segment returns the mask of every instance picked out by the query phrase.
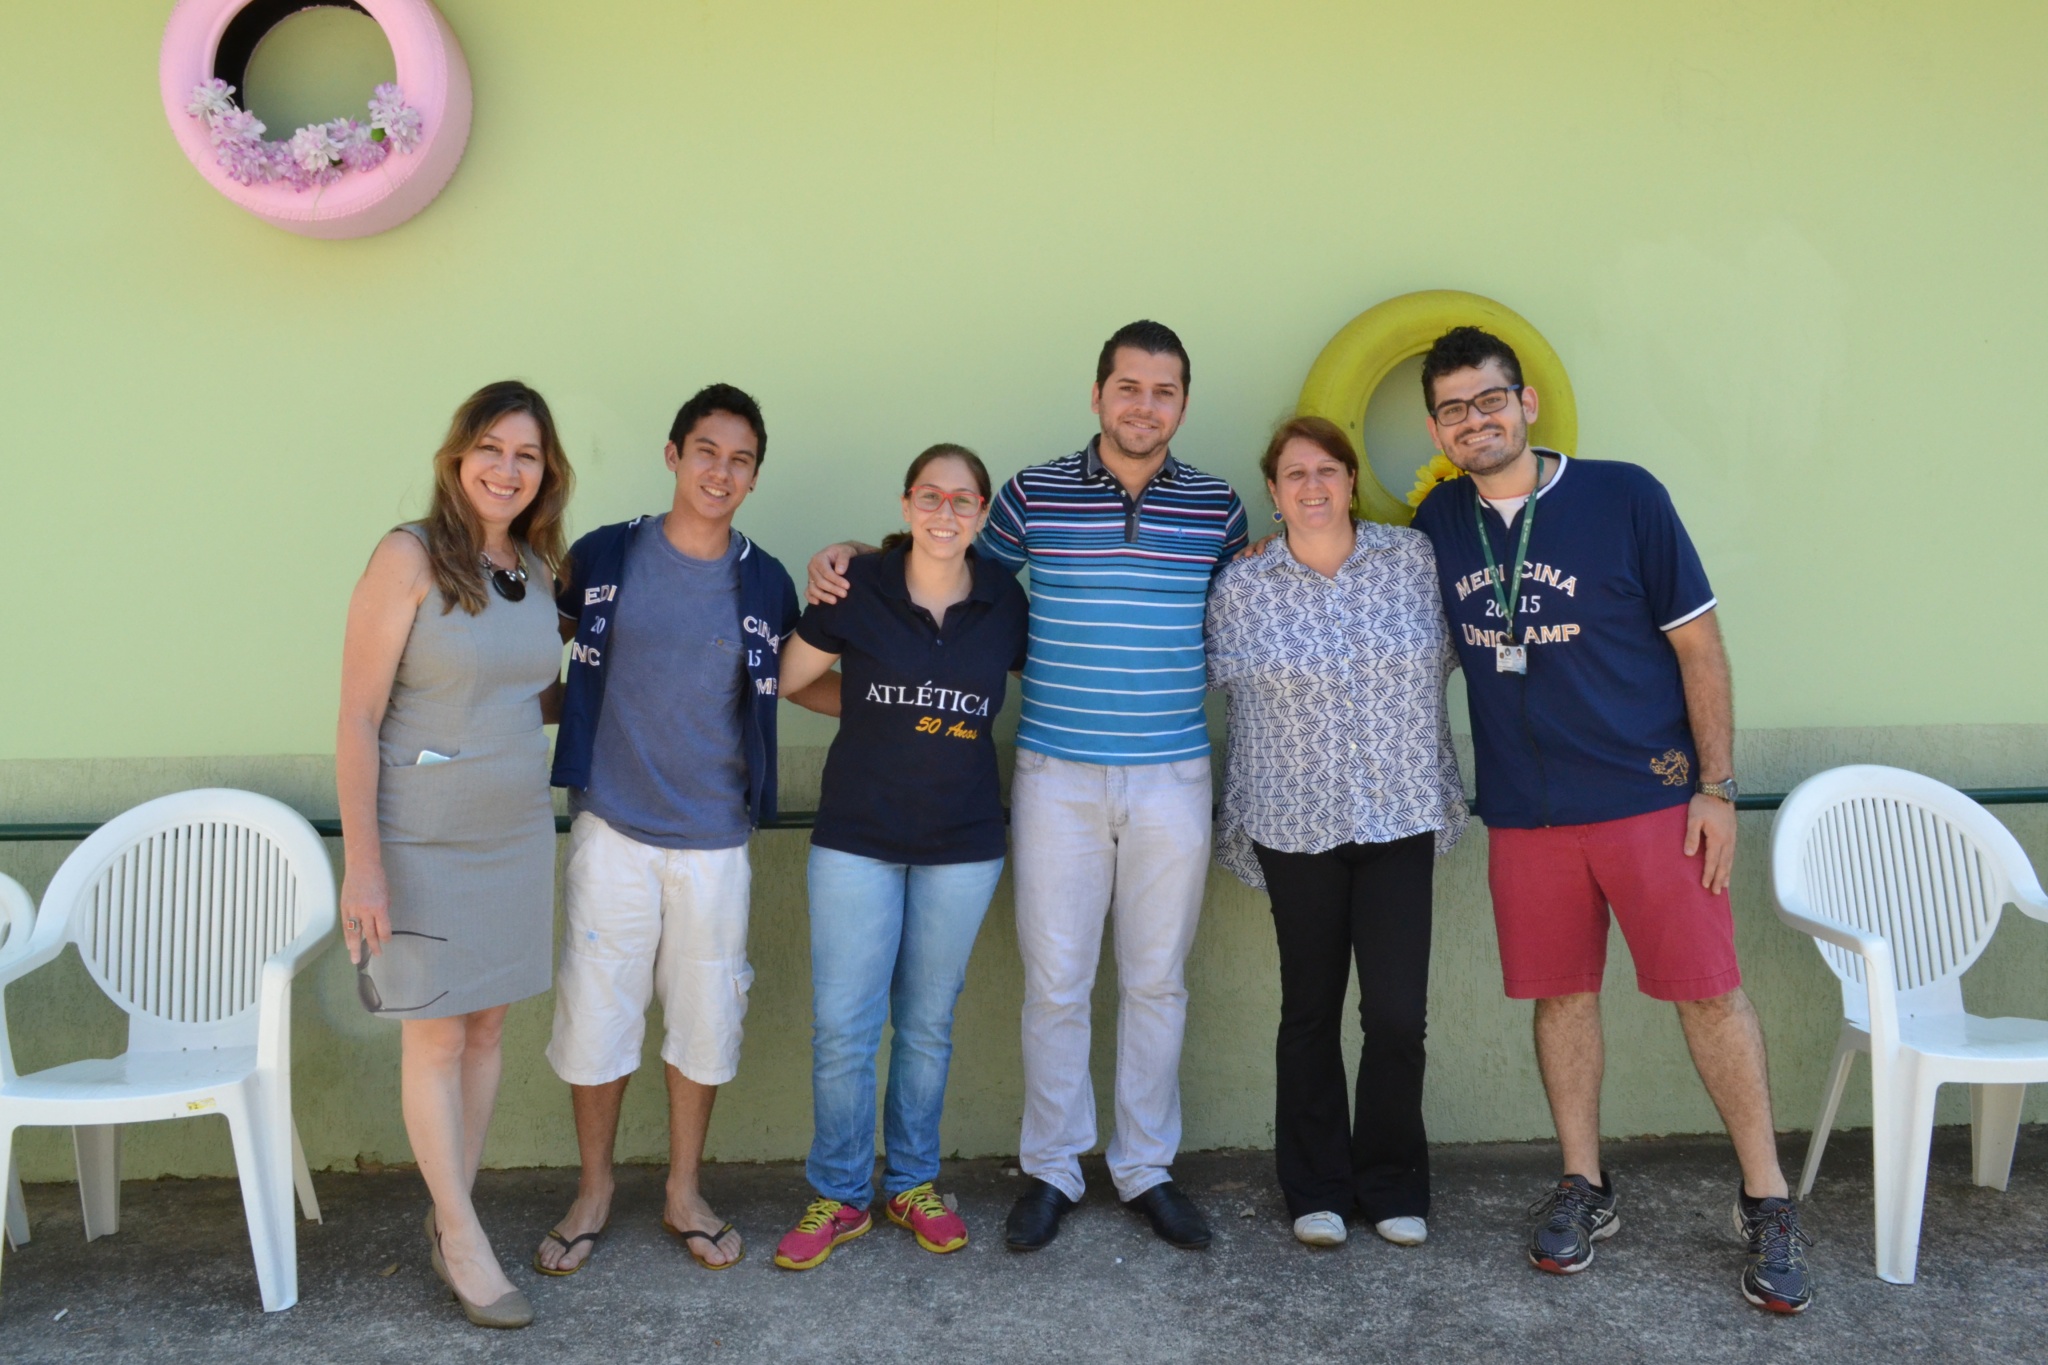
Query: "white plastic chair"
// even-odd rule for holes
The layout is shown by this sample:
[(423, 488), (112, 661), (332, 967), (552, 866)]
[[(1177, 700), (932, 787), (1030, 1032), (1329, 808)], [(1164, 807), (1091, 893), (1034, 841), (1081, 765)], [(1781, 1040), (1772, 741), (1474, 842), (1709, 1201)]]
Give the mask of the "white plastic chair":
[(337, 913), (333, 877), (321, 840), (302, 817), (269, 797), (211, 788), (165, 796), (132, 809), (96, 831), (67, 858), (47, 888), (26, 955), (0, 964), (0, 992), (74, 943), (92, 979), (129, 1014), (128, 1052), (116, 1058), (77, 1061), (24, 1076), (17, 1074), (0, 1007), (0, 1176), (13, 1179), (12, 1134), (25, 1126), (72, 1126), (87, 1239), (119, 1229), (119, 1127), (125, 1123), (220, 1114), (229, 1122), (264, 1309), (282, 1311), (297, 1300), (296, 1231), (291, 1209), (294, 1183), (308, 1219), (320, 1217), (292, 1116), (290, 1089), (291, 978), (332, 938)]
[(1856, 1052), (1871, 1054), (1877, 1273), (1887, 1282), (1907, 1284), (1915, 1278), (1936, 1093), (1942, 1083), (1972, 1085), (1973, 1178), (1978, 1185), (2006, 1188), (2027, 1083), (2048, 1081), (2048, 1020), (1975, 1017), (1964, 1012), (1960, 978), (1987, 945), (2008, 902), (2037, 919), (2048, 920), (2048, 899), (2018, 842), (1989, 812), (1950, 787), (1908, 770), (1858, 764), (1817, 774), (1788, 794), (1773, 829), (1773, 880), (1781, 920), (1811, 935), (1841, 984), (1844, 1018), (1799, 1189), (1802, 1198), (1811, 1188)]
[[(0, 873), (0, 967), (4, 967), (10, 958), (26, 954), (34, 919), (33, 901), (23, 887), (10, 877)], [(4, 1227), (8, 1247), (19, 1247), (30, 1242), (30, 1231), (18, 1173), (10, 1165), (6, 1184)], [(0, 1008), (0, 1030), (5, 1030), (4, 1008)]]

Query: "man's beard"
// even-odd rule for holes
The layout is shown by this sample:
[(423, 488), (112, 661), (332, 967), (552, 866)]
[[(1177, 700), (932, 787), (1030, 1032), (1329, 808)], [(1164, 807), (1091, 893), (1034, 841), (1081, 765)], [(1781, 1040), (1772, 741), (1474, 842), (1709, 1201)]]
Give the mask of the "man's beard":
[(1468, 474), (1490, 475), (1514, 463), (1528, 448), (1527, 432), (1525, 427), (1516, 440), (1517, 432), (1504, 431), (1501, 445), (1496, 449), (1495, 454), (1482, 465), (1467, 465), (1456, 456), (1452, 456), (1452, 461)]
[(1147, 459), (1167, 448), (1170, 436), (1167, 432), (1152, 433), (1151, 443), (1141, 450), (1134, 449), (1113, 429), (1104, 433), (1106, 441), (1115, 451), (1135, 460)]

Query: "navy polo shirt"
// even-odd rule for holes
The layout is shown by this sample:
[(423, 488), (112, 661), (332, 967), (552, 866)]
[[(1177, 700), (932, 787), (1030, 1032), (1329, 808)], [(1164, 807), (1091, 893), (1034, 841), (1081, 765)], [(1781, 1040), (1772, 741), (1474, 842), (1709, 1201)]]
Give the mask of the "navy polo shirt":
[(992, 726), (1002, 706), (1009, 672), (1024, 665), (1028, 601), (1009, 570), (991, 558), (969, 551), (973, 583), (969, 598), (948, 608), (942, 623), (911, 601), (905, 583), (906, 545), (852, 559), (845, 574), (850, 588), (840, 603), (811, 605), (795, 632), (815, 648), (841, 656), (841, 725), (827, 755), (813, 844), (890, 863), (928, 865), (987, 861), (1004, 856), (1006, 845)]
[[(1697, 764), (1678, 662), (1665, 634), (1716, 605), (1704, 569), (1665, 489), (1648, 471), (1629, 463), (1568, 459), (1548, 450), (1538, 452), (1558, 470), (1539, 492), (1514, 625), (1528, 647), (1526, 675), (1498, 672), (1495, 653), (1503, 625), (1474, 516), (1477, 493), (1469, 477), (1441, 483), (1425, 500), (1412, 521), (1433, 543), (1443, 602), (1465, 674), (1477, 766), (1478, 812), (1489, 827), (1526, 828), (1593, 823), (1638, 815), (1689, 802)], [(1527, 505), (1508, 526), (1491, 507), (1482, 508), (1495, 563), (1508, 575)]]

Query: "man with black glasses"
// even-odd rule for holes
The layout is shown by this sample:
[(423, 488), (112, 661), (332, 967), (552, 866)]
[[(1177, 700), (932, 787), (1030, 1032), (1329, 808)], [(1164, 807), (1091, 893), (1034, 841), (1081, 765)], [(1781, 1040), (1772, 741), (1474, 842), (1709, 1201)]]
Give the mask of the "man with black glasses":
[(1423, 365), (1430, 434), (1466, 476), (1438, 485), (1414, 517), (1434, 545), (1442, 597), (1467, 680), (1482, 818), (1488, 827), (1490, 881), (1507, 995), (1535, 1001), (1535, 1051), (1562, 1148), (1563, 1177), (1539, 1204), (1527, 1249), (1532, 1266), (1565, 1275), (1590, 1267), (1596, 1244), (1619, 1230), (1617, 1188), (1599, 1160), (1599, 1101), (1604, 1059), (1599, 1001), (1611, 909), (1628, 942), (1642, 992), (1675, 1004), (1694, 1063), (1734, 1142), (1742, 1174), (1733, 1220), (1749, 1249), (1740, 1287), (1750, 1303), (1780, 1313), (1801, 1313), (1813, 1297), (1798, 1215), (1777, 1160), (1761, 1027), (1741, 988), (1727, 891), (1736, 839), (1731, 676), (1705, 572), (1665, 490), (1645, 469), (1619, 462), (1576, 460), (1528, 444), (1539, 401), (1510, 346), (1478, 328), (1458, 327), (1437, 340)]

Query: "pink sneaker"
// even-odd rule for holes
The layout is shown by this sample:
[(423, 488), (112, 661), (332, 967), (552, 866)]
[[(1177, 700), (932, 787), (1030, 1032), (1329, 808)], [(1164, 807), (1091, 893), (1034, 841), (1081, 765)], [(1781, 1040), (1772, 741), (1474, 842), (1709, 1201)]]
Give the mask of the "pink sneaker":
[(886, 1214), (890, 1221), (913, 1232), (920, 1247), (927, 1251), (940, 1254), (956, 1251), (968, 1243), (968, 1234), (964, 1222), (958, 1214), (947, 1208), (930, 1181), (894, 1196), (887, 1201)]
[(812, 1201), (796, 1226), (783, 1236), (777, 1246), (773, 1259), (776, 1266), (790, 1270), (808, 1270), (823, 1263), (837, 1245), (864, 1235), (871, 1229), (872, 1221), (869, 1212), (831, 1199), (819, 1198)]

